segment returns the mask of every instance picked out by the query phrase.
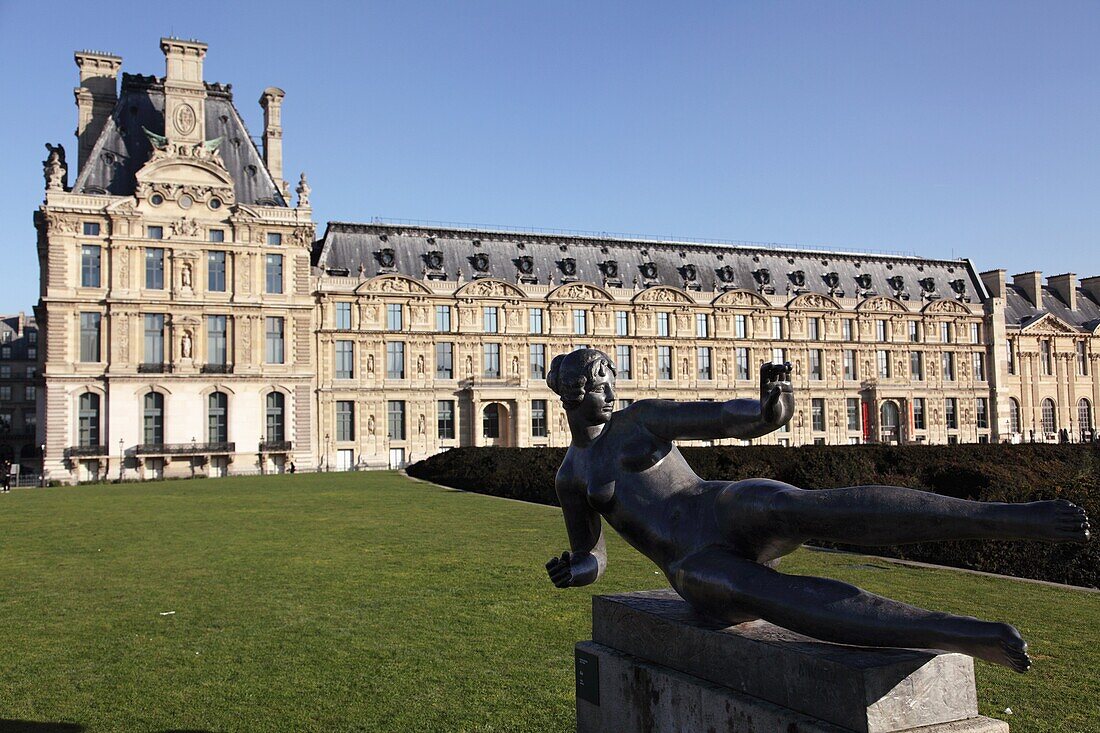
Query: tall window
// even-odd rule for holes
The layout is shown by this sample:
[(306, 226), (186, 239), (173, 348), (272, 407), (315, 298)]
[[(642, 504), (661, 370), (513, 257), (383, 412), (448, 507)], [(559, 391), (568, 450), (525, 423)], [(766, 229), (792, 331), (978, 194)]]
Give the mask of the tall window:
[(976, 427), (980, 429), (987, 429), (989, 426), (989, 421), (988, 398), (980, 397), (976, 399)]
[(658, 379), (665, 380), (670, 380), (672, 377), (671, 348), (667, 346), (659, 346), (657, 349), (657, 373)]
[(101, 284), (101, 247), (97, 245), (83, 245), (82, 249), (81, 268), (81, 287), (87, 287), (98, 288)]
[(531, 344), (529, 349), (530, 363), (530, 377), (533, 379), (544, 379), (546, 374), (546, 346), (543, 344)]
[(1081, 398), (1078, 402), (1078, 428), (1084, 438), (1086, 433), (1091, 434), (1092, 428), (1092, 411), (1090, 401), (1086, 398)]
[(808, 339), (816, 341), (821, 339), (822, 330), (821, 323), (821, 318), (815, 317), (807, 318), (808, 331), (807, 333)]
[(782, 338), (782, 318), (778, 316), (771, 316), (771, 334), (772, 338), (777, 340)]
[(227, 315), (209, 315), (207, 319), (207, 363), (213, 365), (225, 365), (227, 361)]
[(1013, 340), (1009, 339), (1006, 346), (1007, 358), (1007, 370), (1010, 375), (1014, 375), (1017, 373), (1016, 362), (1015, 343)]
[(855, 350), (851, 349), (845, 349), (843, 353), (843, 368), (845, 380), (853, 380), (857, 379), (857, 370)]
[(669, 312), (657, 312), (657, 335), (660, 337), (669, 337)]
[(265, 270), (266, 276), (265, 280), (266, 288), (265, 292), (271, 294), (279, 294), (283, 293), (283, 256), (279, 254), (267, 254), (265, 257)]
[(499, 333), (499, 308), (494, 306), (490, 306), (483, 309), (483, 331), (487, 333)]
[(391, 400), (387, 402), (387, 437), (392, 440), (404, 440), (406, 436), (405, 423), (405, 402), (400, 400)]
[(697, 370), (698, 378), (702, 380), (709, 380), (713, 379), (711, 351), (710, 347), (699, 347), (697, 350)]
[(782, 364), (787, 361), (786, 356), (786, 350), (783, 348), (772, 348), (772, 363), (777, 364)]
[(616, 311), (615, 317), (616, 319), (616, 336), (629, 336), (628, 312), (624, 311)]
[(890, 378), (891, 374), (891, 365), (888, 351), (884, 350), (877, 350), (877, 365), (879, 378)]
[(737, 347), (735, 352), (736, 362), (736, 378), (739, 380), (746, 380), (750, 378), (749, 361), (749, 352), (747, 347)]
[(164, 400), (162, 394), (155, 392), (149, 392), (144, 395), (143, 408), (143, 443), (158, 445), (165, 443), (163, 430), (164, 422)]
[(351, 330), (351, 302), (337, 302), (335, 305), (335, 328), (339, 330)]
[(818, 349), (809, 349), (809, 363), (810, 379), (818, 381), (823, 380), (823, 363), (822, 350)]
[(531, 407), (531, 433), (532, 437), (538, 437), (542, 438), (547, 437), (548, 433), (547, 408), (547, 400), (532, 400)]
[(500, 424), (499, 405), (495, 403), (491, 403), (484, 408), (483, 413), (483, 437), (490, 439), (498, 439), (500, 436)]
[(285, 395), (280, 392), (275, 391), (268, 393), (266, 399), (266, 442), (276, 443), (285, 441)]
[(919, 331), (918, 322), (914, 320), (910, 320), (908, 323), (908, 334), (910, 342), (919, 342)]
[(846, 398), (847, 431), (861, 431), (861, 417), (860, 402), (859, 398)]
[(451, 331), (452, 313), (451, 305), (437, 305), (435, 308), (435, 328), (437, 332), (447, 333)]
[(745, 315), (741, 314), (734, 315), (734, 334), (735, 338), (742, 339), (746, 338), (747, 330), (747, 319)]
[(941, 343), (951, 343), (951, 324), (947, 322), (942, 322), (940, 325)]
[(1040, 354), (1043, 367), (1043, 373), (1046, 375), (1053, 375), (1053, 362), (1051, 341), (1047, 340), (1044, 340), (1040, 342)]
[(1009, 398), (1009, 426), (1010, 432), (1018, 434), (1021, 433), (1021, 423), (1019, 402), (1014, 398)]
[(97, 393), (87, 392), (80, 395), (79, 402), (79, 445), (83, 447), (100, 446), (100, 397)]
[(918, 430), (922, 430), (926, 429), (926, 417), (925, 398), (914, 398), (912, 407), (913, 411), (913, 415), (914, 429)]
[(696, 313), (695, 317), (696, 325), (696, 336), (699, 338), (707, 338), (709, 335), (709, 328), (708, 317), (706, 313)]
[(876, 339), (880, 342), (887, 342), (887, 322), (881, 318), (876, 321)]
[(336, 423), (335, 427), (336, 431), (335, 441), (350, 441), (354, 440), (354, 402), (349, 400), (336, 400)]
[(388, 303), (386, 306), (386, 326), (388, 331), (401, 331), (403, 328), (403, 309), (401, 303)]
[(80, 362), (99, 362), (101, 358), (100, 344), (101, 314), (97, 313), (80, 313)]
[(811, 418), (812, 430), (816, 432), (821, 432), (825, 430), (825, 402), (823, 398), (811, 398)]
[(165, 359), (164, 338), (164, 314), (144, 314), (144, 363), (157, 365), (163, 364)]
[(453, 343), (449, 342), (441, 342), (436, 344), (436, 378), (439, 379), (449, 380), (454, 378), (454, 360)]
[(924, 377), (923, 358), (923, 353), (921, 352), (914, 351), (910, 353), (910, 368), (911, 378), (915, 381), (923, 381)]
[(501, 374), (500, 369), (500, 344), (494, 343), (483, 344), (483, 376), (486, 378), (500, 378)]
[(846, 318), (842, 320), (842, 337), (844, 341), (853, 341), (853, 328), (852, 319)]
[(632, 347), (627, 345), (616, 345), (616, 359), (617, 377), (621, 379), (628, 380), (632, 379)]
[(226, 251), (209, 251), (207, 258), (208, 290), (212, 292), (224, 292), (226, 289)]
[(573, 309), (573, 332), (577, 335), (587, 335), (587, 311), (582, 309)]
[(386, 377), (389, 379), (405, 379), (405, 342), (386, 342)]
[(977, 323), (970, 323), (970, 331), (971, 343), (975, 344), (979, 344), (982, 342), (981, 335), (981, 324)]
[(455, 402), (452, 400), (442, 400), (437, 402), (437, 435), (440, 440), (453, 440), (455, 437)]
[(146, 289), (155, 289), (159, 290), (164, 288), (164, 248), (146, 248), (145, 250), (145, 285)]
[(354, 362), (354, 357), (353, 342), (350, 340), (337, 340), (335, 343), (335, 377), (338, 379), (349, 379), (353, 378), (354, 370), (353, 366)]
[(984, 353), (977, 352), (972, 354), (972, 364), (973, 376), (976, 381), (986, 381), (985, 370), (985, 366)]
[(228, 443), (228, 423), (227, 416), (228, 398), (225, 392), (215, 391), (208, 396), (208, 443)]
[(1054, 435), (1057, 431), (1057, 420), (1055, 404), (1049, 397), (1042, 401), (1041, 405), (1042, 425), (1044, 434), (1048, 436)]
[(945, 398), (945, 424), (948, 429), (958, 429), (957, 398)]
[(951, 352), (943, 352), (941, 356), (943, 377), (944, 381), (955, 381), (955, 355)]
[(1085, 341), (1077, 341), (1075, 346), (1077, 369), (1077, 375), (1084, 376), (1088, 374), (1087, 359), (1087, 349)]
[(285, 359), (284, 348), (284, 319), (280, 317), (269, 317), (265, 317), (265, 359), (267, 364), (283, 364)]
[(529, 333), (534, 334), (543, 334), (543, 309), (539, 308), (529, 308)]

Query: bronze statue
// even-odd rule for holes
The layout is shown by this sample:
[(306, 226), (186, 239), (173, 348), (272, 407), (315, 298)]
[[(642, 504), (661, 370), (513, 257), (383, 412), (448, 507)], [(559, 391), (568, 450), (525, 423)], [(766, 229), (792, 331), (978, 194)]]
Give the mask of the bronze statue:
[(971, 538), (1086, 542), (1090, 535), (1085, 511), (1064, 499), (1017, 504), (974, 502), (901, 487), (868, 486), (808, 491), (775, 480), (705, 481), (695, 474), (672, 442), (679, 439), (757, 438), (782, 427), (794, 414), (794, 395), (789, 379), (791, 364), (766, 364), (761, 367), (760, 399), (684, 403), (643, 399), (615, 413), (615, 366), (606, 354), (596, 349), (582, 349), (554, 358), (546, 380), (565, 406), (573, 441), (555, 479), (571, 549), (545, 564), (550, 578), (560, 588), (592, 584), (607, 566), (601, 518), (661, 569), (674, 589), (701, 614), (731, 624), (759, 618), (823, 641), (866, 646), (933, 648), (964, 653), (1023, 672), (1030, 666), (1025, 643), (1014, 626), (926, 610), (878, 596), (832, 579), (786, 575), (773, 570), (777, 560), (812, 539), (871, 546)]

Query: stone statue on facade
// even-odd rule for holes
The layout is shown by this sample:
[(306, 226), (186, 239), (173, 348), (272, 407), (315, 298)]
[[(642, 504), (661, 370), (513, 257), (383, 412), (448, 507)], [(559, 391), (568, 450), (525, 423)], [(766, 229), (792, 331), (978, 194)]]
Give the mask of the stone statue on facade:
[(786, 425), (796, 412), (789, 365), (764, 364), (760, 372), (760, 399), (683, 403), (650, 398), (615, 412), (615, 365), (604, 352), (583, 348), (553, 359), (546, 382), (562, 399), (573, 439), (555, 480), (571, 549), (545, 564), (552, 583), (561, 588), (592, 584), (607, 566), (602, 520), (661, 568), (672, 587), (700, 614), (732, 625), (757, 618), (824, 641), (863, 646), (932, 648), (960, 652), (1024, 672), (1030, 664), (1024, 640), (1011, 625), (930, 611), (888, 599), (835, 580), (782, 574), (773, 569), (779, 559), (810, 539), (869, 546), (974, 538), (1085, 542), (1090, 536), (1085, 511), (1063, 500), (1014, 504), (975, 502), (900, 487), (870, 486), (808, 491), (773, 480), (705, 481), (695, 474), (675, 446), (673, 440), (754, 439)]
[(190, 330), (184, 330), (181, 340), (181, 356), (185, 359), (192, 359), (192, 354), (193, 342)]
[(48, 151), (48, 157), (43, 163), (47, 190), (64, 190), (67, 186), (67, 166), (65, 160), (65, 150), (61, 144), (53, 145), (46, 142), (45, 146)]
[(311, 188), (307, 181), (306, 175), (303, 171), (300, 175), (300, 180), (296, 188), (296, 192), (298, 195), (298, 208), (305, 208), (310, 206), (310, 200)]

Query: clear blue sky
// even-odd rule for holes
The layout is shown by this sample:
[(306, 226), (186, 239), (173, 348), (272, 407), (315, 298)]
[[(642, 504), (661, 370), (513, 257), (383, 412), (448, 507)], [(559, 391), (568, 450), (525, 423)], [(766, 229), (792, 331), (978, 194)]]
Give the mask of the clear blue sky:
[(254, 136), (263, 129), (258, 94), (269, 84), (285, 89), (284, 140), (287, 178), (308, 171), (317, 220), (367, 221), (373, 216), (763, 241), (911, 252), (930, 257), (970, 256), (978, 267), (1100, 275), (1100, 3), (919, 2), (601, 3), (585, 2), (183, 3), (179, 11), (162, 10), (157, 3), (67, 3), (0, 1), (2, 159), (0, 312), (30, 310), (38, 295), (33, 210), (42, 200), (44, 143), (62, 141), (75, 161), (74, 49), (91, 48), (122, 55), (125, 72), (162, 75), (159, 37), (171, 34), (207, 41), (206, 79), (233, 83), (236, 102)]

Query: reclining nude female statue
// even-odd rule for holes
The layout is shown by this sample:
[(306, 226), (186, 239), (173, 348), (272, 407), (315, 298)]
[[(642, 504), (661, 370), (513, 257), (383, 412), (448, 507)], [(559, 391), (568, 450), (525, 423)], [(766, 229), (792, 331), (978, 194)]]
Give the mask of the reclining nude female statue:
[(1084, 510), (1064, 500), (1011, 504), (968, 501), (900, 487), (868, 486), (808, 491), (775, 480), (707, 481), (696, 475), (671, 441), (758, 438), (788, 423), (795, 408), (789, 365), (764, 364), (760, 376), (760, 399), (684, 403), (643, 399), (615, 413), (615, 366), (604, 352), (582, 349), (554, 358), (546, 380), (566, 409), (573, 441), (555, 479), (571, 549), (545, 564), (550, 578), (558, 588), (589, 585), (598, 579), (607, 565), (601, 518), (661, 569), (674, 589), (700, 614), (731, 624), (759, 618), (823, 641), (865, 646), (932, 648), (963, 653), (1024, 672), (1030, 665), (1025, 643), (1015, 628), (1007, 624), (929, 611), (863, 591), (855, 586), (829, 579), (781, 574), (772, 568), (778, 559), (812, 539), (871, 546), (971, 538), (1086, 542), (1090, 529)]

